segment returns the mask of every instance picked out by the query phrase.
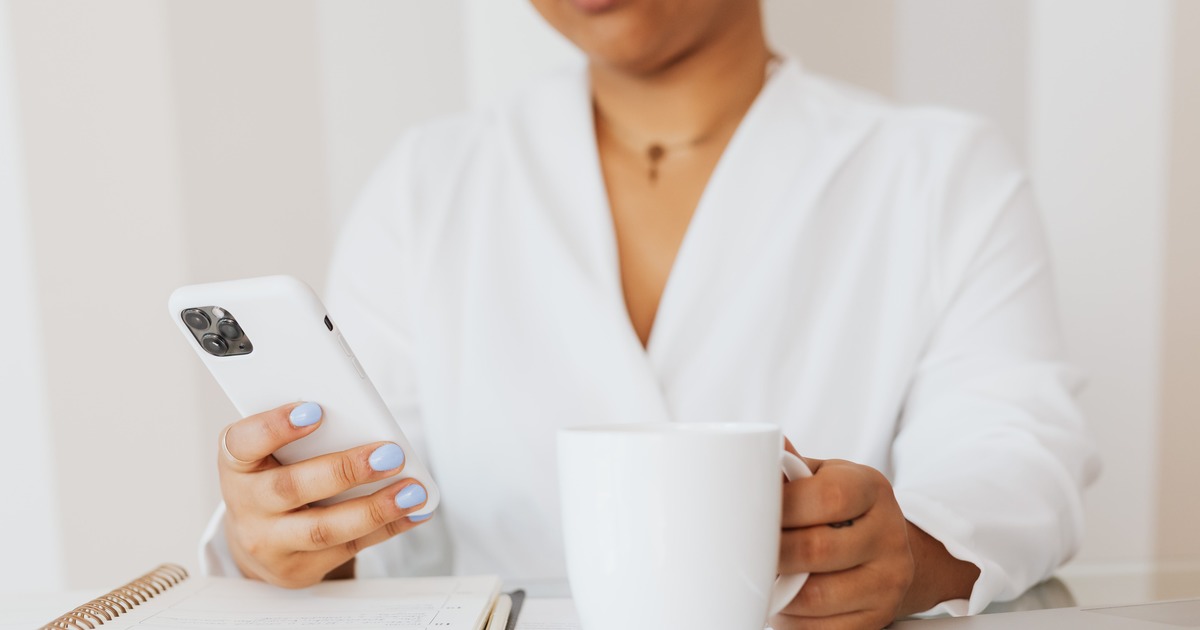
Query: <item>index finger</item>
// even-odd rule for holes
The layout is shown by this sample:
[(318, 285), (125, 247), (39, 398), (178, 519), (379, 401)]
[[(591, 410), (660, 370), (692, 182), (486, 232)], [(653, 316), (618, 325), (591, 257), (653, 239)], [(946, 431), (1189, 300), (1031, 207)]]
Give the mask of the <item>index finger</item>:
[(318, 428), (322, 415), (321, 407), (313, 401), (289, 404), (244, 418), (228, 426), (222, 434), (220, 447), (224, 464), (235, 471), (250, 472), (262, 468), (265, 460), (281, 447), (310, 434)]

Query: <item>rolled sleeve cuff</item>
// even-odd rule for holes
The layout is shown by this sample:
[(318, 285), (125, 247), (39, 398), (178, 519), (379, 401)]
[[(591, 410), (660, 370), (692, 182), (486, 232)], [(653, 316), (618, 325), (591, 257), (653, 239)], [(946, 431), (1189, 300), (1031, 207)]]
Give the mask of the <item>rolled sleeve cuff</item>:
[(945, 601), (918, 616), (945, 614), (953, 616), (975, 615), (981, 612), (1004, 592), (1009, 580), (1001, 568), (973, 551), (973, 528), (970, 523), (936, 501), (916, 492), (896, 489), (896, 498), (907, 520), (940, 542), (953, 557), (976, 565), (981, 573), (973, 586), (970, 598)]
[(224, 519), (226, 508), (223, 501), (217, 508), (210, 520), (202, 537), (199, 552), (199, 565), (201, 575), (219, 577), (243, 577), (242, 573), (233, 560), (224, 531)]

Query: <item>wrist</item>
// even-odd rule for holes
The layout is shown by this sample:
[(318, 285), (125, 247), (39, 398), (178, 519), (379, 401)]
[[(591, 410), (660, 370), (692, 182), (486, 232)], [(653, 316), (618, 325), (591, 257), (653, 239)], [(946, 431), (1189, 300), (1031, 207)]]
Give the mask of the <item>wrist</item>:
[(942, 543), (908, 521), (908, 540), (913, 559), (913, 578), (908, 591), (898, 611), (897, 617), (907, 616), (928, 610), (943, 602), (958, 599), (969, 599), (981, 572), (976, 565), (956, 558), (950, 554)]

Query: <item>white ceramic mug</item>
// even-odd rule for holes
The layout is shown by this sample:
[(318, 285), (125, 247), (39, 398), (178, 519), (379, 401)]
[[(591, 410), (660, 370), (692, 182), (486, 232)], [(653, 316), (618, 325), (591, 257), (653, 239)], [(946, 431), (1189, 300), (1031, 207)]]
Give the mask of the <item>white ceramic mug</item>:
[(784, 450), (780, 427), (763, 423), (656, 423), (603, 425), (560, 430), (558, 437), (558, 465), (567, 566), (573, 595), (584, 630), (762, 630), (767, 619), (795, 598), (808, 574), (776, 576), (781, 532), (782, 469), (790, 479), (812, 475), (801, 459)]

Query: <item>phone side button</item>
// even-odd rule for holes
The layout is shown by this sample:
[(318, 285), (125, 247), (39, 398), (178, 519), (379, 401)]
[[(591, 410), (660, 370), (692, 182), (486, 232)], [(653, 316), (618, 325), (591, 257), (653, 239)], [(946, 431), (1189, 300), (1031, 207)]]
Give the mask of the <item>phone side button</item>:
[(348, 344), (340, 332), (337, 335), (337, 340), (346, 355), (350, 357), (354, 356)]
[(362, 379), (366, 379), (367, 377), (364, 370), (359, 362), (356, 357), (351, 357), (352, 363), (357, 373)]

